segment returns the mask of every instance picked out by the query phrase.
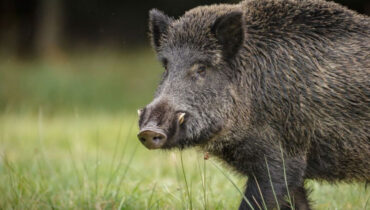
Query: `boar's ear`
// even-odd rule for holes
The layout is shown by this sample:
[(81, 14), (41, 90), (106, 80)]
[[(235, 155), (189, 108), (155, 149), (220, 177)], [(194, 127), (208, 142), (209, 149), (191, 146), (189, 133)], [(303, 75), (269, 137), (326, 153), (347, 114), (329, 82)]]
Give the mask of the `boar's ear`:
[(222, 48), (224, 58), (227, 59), (233, 58), (238, 51), (241, 46), (243, 42), (244, 37), (242, 25), (242, 12), (233, 12), (228, 14), (227, 14), (218, 18), (213, 25), (211, 29), (212, 32), (215, 36)]
[(166, 15), (162, 12), (156, 9), (151, 9), (149, 13), (149, 25), (150, 35), (153, 47), (154, 47), (157, 51), (161, 44), (161, 37), (167, 32), (168, 26), (172, 20), (171, 18)]

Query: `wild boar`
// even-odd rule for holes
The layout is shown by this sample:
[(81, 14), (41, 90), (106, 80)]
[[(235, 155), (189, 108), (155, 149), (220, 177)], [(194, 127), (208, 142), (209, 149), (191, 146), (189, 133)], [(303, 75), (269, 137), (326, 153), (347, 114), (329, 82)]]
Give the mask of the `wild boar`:
[[(307, 179), (326, 180), (330, 182), (343, 181), (359, 181), (366, 182), (370, 180), (370, 134), (369, 129), (370, 113), (370, 19), (335, 3), (318, 0), (249, 0), (234, 4), (223, 4), (195, 7), (176, 20), (155, 9), (151, 10), (149, 16), (151, 42), (165, 70), (152, 102), (140, 111), (139, 123), (140, 131), (138, 138), (149, 149), (166, 149), (196, 146), (226, 162), (236, 171), (249, 177), (245, 193), (247, 200), (242, 200), (240, 209), (278, 208), (285, 209), (311, 209), (303, 183)], [(285, 197), (291, 197), (291, 202), (286, 201)]]

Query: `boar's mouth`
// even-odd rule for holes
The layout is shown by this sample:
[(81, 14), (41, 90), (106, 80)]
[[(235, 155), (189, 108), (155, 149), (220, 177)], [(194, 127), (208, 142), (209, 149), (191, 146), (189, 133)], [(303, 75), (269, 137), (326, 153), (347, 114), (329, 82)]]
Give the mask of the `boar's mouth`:
[(140, 120), (139, 121), (140, 130), (138, 136), (138, 138), (143, 145), (150, 150), (155, 149), (169, 149), (176, 148), (183, 149), (192, 146), (200, 146), (219, 135), (222, 130), (222, 125), (221, 121), (211, 123), (202, 127), (201, 123), (207, 120), (199, 119), (195, 116), (184, 110), (162, 112), (159, 114), (153, 109), (149, 107), (140, 112), (139, 113)]
[(184, 111), (180, 111), (172, 112), (175, 114), (171, 114), (171, 112), (167, 112), (159, 114), (153, 111), (145, 116), (147, 112), (145, 108), (144, 111), (138, 111), (139, 116), (140, 118), (139, 122), (140, 130), (137, 136), (142, 144), (149, 149), (164, 149), (168, 148), (175, 147), (176, 142), (178, 142), (179, 137), (184, 134), (185, 122), (190, 115)]

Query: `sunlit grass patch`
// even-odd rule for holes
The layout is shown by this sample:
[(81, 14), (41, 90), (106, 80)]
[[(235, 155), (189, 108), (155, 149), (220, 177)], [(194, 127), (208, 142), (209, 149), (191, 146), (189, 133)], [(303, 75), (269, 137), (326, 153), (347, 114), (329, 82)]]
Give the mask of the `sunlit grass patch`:
[[(202, 152), (192, 150), (182, 151), (150, 151), (144, 148), (136, 138), (137, 128), (137, 118), (134, 113), (120, 113), (110, 114), (102, 112), (71, 112), (47, 114), (40, 110), (37, 114), (25, 113), (4, 113), (0, 115), (0, 209), (236, 209), (242, 197), (238, 189), (243, 191), (244, 185), (246, 179), (230, 172), (227, 168), (221, 167), (216, 159), (204, 160)], [(314, 201), (314, 209), (364, 209), (370, 195), (363, 184), (352, 185), (346, 184), (330, 185), (310, 181), (307, 185), (314, 190), (310, 198)]]
[[(149, 151), (142, 147), (136, 137), (137, 130), (135, 117), (123, 113), (112, 115), (98, 113), (86, 115), (68, 114), (45, 116), (41, 112), (37, 114), (5, 114), (1, 116), (0, 121), (1, 162), (0, 185), (2, 196), (0, 200), (0, 207), (7, 208), (72, 208), (120, 208), (124, 209), (167, 208), (172, 209), (176, 206), (188, 208), (190, 200), (194, 209), (204, 208), (204, 192), (218, 201), (207, 204), (210, 209), (231, 207), (237, 205), (239, 198), (231, 193), (225, 196), (220, 193), (226, 190), (235, 191), (230, 184), (221, 181), (223, 176), (213, 176), (218, 170), (207, 168), (207, 176), (202, 180), (198, 165), (203, 163), (202, 155), (189, 150), (183, 153), (183, 165), (181, 165), (180, 152)], [(182, 167), (190, 187), (185, 194), (186, 187), (182, 173)], [(202, 181), (205, 186), (202, 189)]]

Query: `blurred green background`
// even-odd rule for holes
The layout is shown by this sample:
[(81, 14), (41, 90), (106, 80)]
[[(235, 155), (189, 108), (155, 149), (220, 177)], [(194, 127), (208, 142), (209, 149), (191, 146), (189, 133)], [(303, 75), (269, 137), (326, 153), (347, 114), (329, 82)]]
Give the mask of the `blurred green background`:
[[(146, 1), (122, 0), (105, 1), (101, 0), (81, 0), (77, 1), (69, 0), (2, 0), (0, 4), (0, 110), (5, 111), (31, 110), (36, 111), (41, 107), (48, 112), (54, 112), (58, 110), (92, 110), (96, 109), (111, 112), (122, 110), (133, 110), (146, 104), (150, 100), (160, 76), (161, 70), (154, 53), (150, 48), (147, 26), (148, 12), (149, 8), (159, 8), (171, 16), (178, 17), (185, 11), (198, 5), (226, 2), (226, 3), (239, 2), (235, 0), (181, 0), (177, 1), (163, 0)], [(364, 14), (370, 14), (370, 2), (365, 0), (339, 0), (337, 1)]]
[[(148, 9), (157, 7), (175, 18), (194, 6), (213, 3), (238, 1), (192, 0), (155, 0), (151, 1), (117, 0), (104, 1), (100, 0), (1, 0), (0, 5), (0, 209), (237, 209), (246, 178), (231, 172), (212, 157), (207, 161), (203, 159), (203, 152), (191, 150), (180, 152), (176, 150), (168, 152), (146, 150), (136, 138), (137, 128), (136, 109), (144, 106), (151, 100), (162, 71), (147, 38)], [(363, 184), (341, 184), (333, 185), (311, 181), (305, 184), (314, 191), (311, 196), (315, 209), (368, 209), (370, 194)], [(337, 0), (343, 4), (364, 14), (370, 14), (370, 4), (369, 0)]]
[(30, 61), (20, 61), (15, 59), (9, 58), (1, 60), (0, 81), (0, 109), (6, 111), (37, 111), (41, 107), (46, 113), (51, 113), (61, 111), (95, 111), (114, 112), (126, 110), (132, 111), (145, 104), (150, 101), (161, 73), (161, 69), (152, 51), (145, 48), (139, 48), (137, 49), (130, 49), (130, 52), (112, 51), (101, 50), (97, 51), (71, 52), (56, 60), (41, 60), (37, 59)]

